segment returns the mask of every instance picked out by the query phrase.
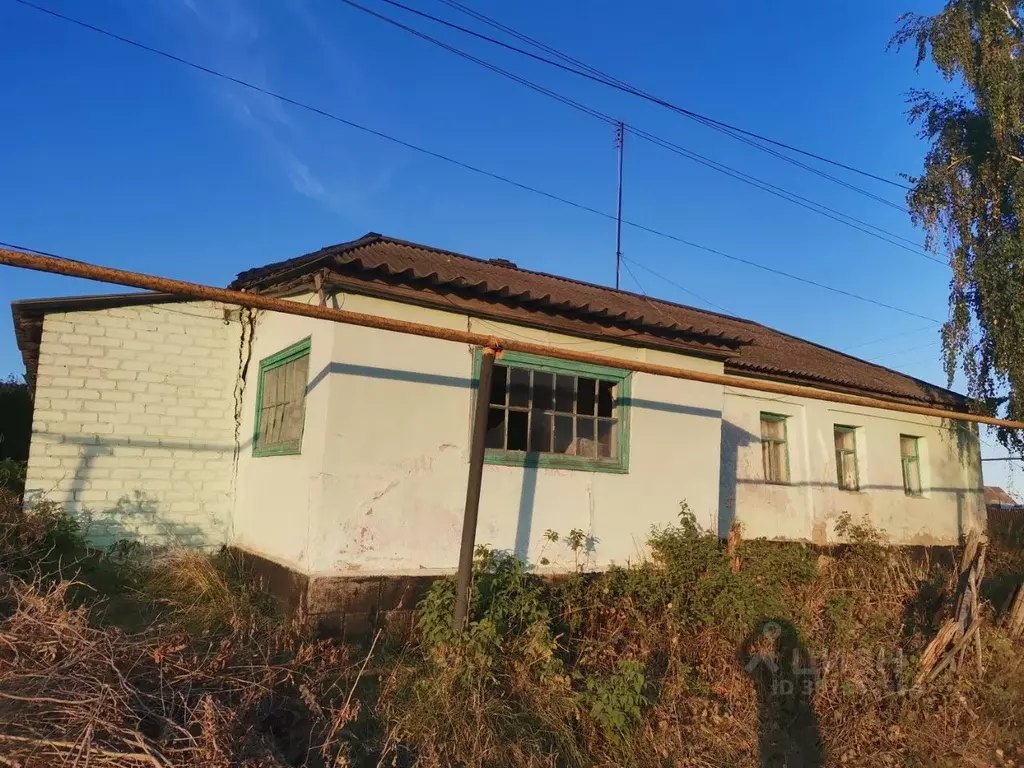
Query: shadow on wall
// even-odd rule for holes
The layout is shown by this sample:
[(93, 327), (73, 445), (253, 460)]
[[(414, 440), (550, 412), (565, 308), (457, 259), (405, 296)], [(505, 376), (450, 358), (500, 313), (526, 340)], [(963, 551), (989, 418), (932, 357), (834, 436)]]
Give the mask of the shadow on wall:
[(738, 486), (738, 465), (740, 449), (760, 441), (760, 436), (756, 436), (729, 421), (723, 420), (721, 425), (720, 460), (719, 508), (718, 517), (718, 535), (722, 537), (726, 536), (736, 520), (736, 509)]
[(523, 478), (518, 509), (514, 547), (514, 555), (525, 563), (527, 559), (532, 535), (532, 525), (538, 475), (539, 454), (527, 454), (523, 471)]
[(211, 539), (209, 530), (197, 524), (183, 521), (161, 514), (159, 501), (139, 490), (123, 496), (111, 507), (91, 508), (83, 506), (79, 514), (83, 532), (88, 540), (98, 546), (109, 546), (120, 540), (136, 541), (164, 546), (203, 549), (222, 543)]
[[(235, 450), (233, 445), (204, 444), (151, 438), (125, 438), (40, 432), (35, 434), (59, 440), (62, 444), (79, 446), (81, 450), (76, 467), (68, 472), (71, 477), (68, 498), (89, 541), (99, 546), (106, 546), (124, 538), (152, 544), (200, 549), (215, 547), (224, 543), (227, 523), (216, 511), (205, 508), (201, 501), (180, 500), (189, 506), (173, 511), (170, 506), (177, 501), (165, 501), (146, 491), (146, 486), (167, 480), (148, 480), (141, 476), (126, 479), (117, 485), (126, 486), (136, 484), (140, 487), (124, 494), (115, 501), (95, 501), (81, 500), (81, 496), (90, 489), (92, 483), (107, 478), (94, 478), (96, 458), (115, 455), (118, 448), (157, 449), (164, 451), (187, 451), (191, 454), (206, 454), (213, 457)], [(44, 501), (48, 491), (44, 488), (27, 490), (25, 502), (28, 508)], [(168, 460), (166, 456), (158, 456), (153, 461)], [(137, 456), (125, 457), (126, 463)], [(242, 448), (252, 444), (249, 439)]]
[[(471, 390), (475, 394), (477, 383), (476, 378), (452, 376), (337, 362), (331, 362), (312, 377), (306, 389), (307, 395), (331, 375), (353, 376), (437, 386), (452, 387)], [(527, 453), (522, 473), (523, 479), (520, 494), (513, 551), (521, 560), (526, 561), (533, 533), (532, 528), (541, 453)], [(631, 397), (622, 399), (622, 405), (637, 409), (720, 420), (722, 415), (720, 410)], [(594, 546), (591, 538), (588, 546)]]

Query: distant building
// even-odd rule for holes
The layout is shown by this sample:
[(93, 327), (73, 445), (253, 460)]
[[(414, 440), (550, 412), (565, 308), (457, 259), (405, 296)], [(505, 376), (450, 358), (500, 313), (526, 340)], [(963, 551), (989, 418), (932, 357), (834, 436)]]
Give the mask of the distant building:
[(991, 508), (1013, 508), (1021, 505), (1001, 487), (992, 486), (984, 486), (984, 498), (986, 507)]

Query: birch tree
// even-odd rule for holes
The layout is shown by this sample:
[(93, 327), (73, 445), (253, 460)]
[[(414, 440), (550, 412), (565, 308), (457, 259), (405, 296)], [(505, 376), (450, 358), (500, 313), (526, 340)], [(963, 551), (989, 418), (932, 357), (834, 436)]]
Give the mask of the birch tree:
[[(950, 86), (941, 93), (924, 90), (910, 91), (908, 117), (930, 144), (921, 175), (908, 178), (913, 187), (906, 198), (915, 224), (925, 228), (928, 247), (948, 252), (951, 267), (950, 318), (942, 330), (945, 371), (951, 383), (958, 370), (965, 375), (969, 395), (1014, 419), (1024, 418), (1024, 68), (1021, 58), (1024, 47), (1024, 0), (952, 0), (935, 16), (904, 14), (891, 44), (916, 46), (918, 69), (927, 62), (935, 66)], [(1016, 450), (1024, 450), (1024, 433), (1003, 433), (1001, 439)]]

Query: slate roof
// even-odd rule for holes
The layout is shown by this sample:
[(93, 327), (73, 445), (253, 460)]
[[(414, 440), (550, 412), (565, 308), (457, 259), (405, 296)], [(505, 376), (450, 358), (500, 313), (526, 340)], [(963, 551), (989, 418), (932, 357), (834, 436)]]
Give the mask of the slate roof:
[(287, 294), (301, 287), (308, 289), (316, 272), (348, 289), (451, 310), (453, 297), (458, 297), (458, 307), (512, 321), (626, 342), (685, 351), (723, 360), (726, 372), (914, 402), (935, 403), (964, 409), (966, 400), (954, 392), (751, 321), (545, 273), (518, 268), (506, 260), (485, 260), (371, 233), (359, 239), (240, 273), (230, 288)]

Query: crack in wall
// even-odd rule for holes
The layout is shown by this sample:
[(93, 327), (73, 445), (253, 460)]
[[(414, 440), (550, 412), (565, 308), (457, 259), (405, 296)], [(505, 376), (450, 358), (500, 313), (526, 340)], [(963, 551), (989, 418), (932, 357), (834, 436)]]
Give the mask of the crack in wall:
[[(253, 351), (256, 320), (258, 311), (245, 307), (238, 310), (238, 319), (240, 327), (239, 347), (238, 354), (239, 366), (233, 393), (234, 399), (234, 440), (230, 486), (232, 495), (237, 499), (237, 482), (241, 449), (241, 431), (245, 388)], [(225, 309), (225, 323), (230, 322), (232, 313)], [(233, 529), (233, 513), (229, 518)], [(230, 538), (234, 531), (229, 531)]]

